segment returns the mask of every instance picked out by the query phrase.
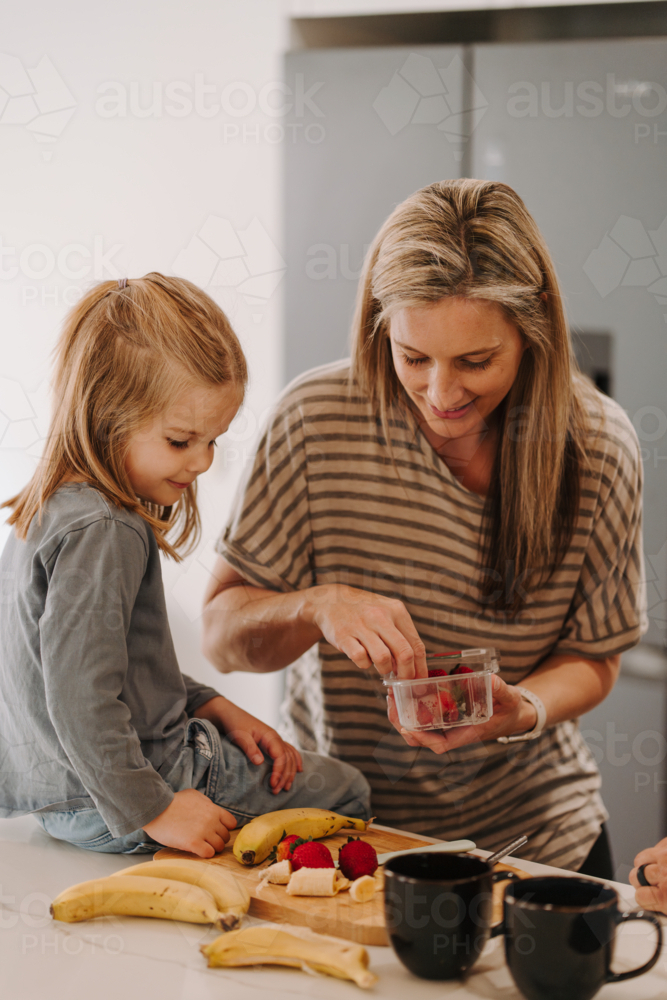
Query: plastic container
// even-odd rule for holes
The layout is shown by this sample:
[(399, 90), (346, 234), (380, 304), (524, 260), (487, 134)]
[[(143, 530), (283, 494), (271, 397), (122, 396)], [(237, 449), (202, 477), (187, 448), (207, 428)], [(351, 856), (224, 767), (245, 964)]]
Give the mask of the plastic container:
[(383, 683), (393, 691), (400, 723), (406, 730), (419, 731), (446, 729), (461, 725), (480, 724), (489, 720), (493, 713), (491, 678), (499, 669), (499, 659), (495, 648), (465, 650), (452, 653), (428, 655), (427, 660), (429, 678), (402, 680), (389, 676)]

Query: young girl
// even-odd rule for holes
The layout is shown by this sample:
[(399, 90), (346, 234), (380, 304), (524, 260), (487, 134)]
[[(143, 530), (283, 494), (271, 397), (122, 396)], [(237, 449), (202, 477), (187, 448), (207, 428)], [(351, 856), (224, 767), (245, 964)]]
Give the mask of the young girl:
[(222, 850), (232, 828), (276, 807), (318, 806), (369, 818), (369, 784), (354, 767), (314, 754), (300, 754), (274, 731), (209, 688), (180, 673), (170, 633), (162, 584), (159, 551), (178, 559), (178, 551), (192, 547), (199, 534), (195, 479), (211, 465), (215, 439), (225, 432), (242, 402), (247, 374), (242, 349), (224, 314), (211, 299), (187, 281), (152, 273), (138, 280), (101, 283), (80, 301), (68, 317), (57, 350), (53, 415), (43, 461), (24, 491), (7, 502), (14, 528), (0, 559), (0, 629), (3, 639), (0, 666), (1, 816), (33, 813), (50, 835), (91, 850), (128, 853), (152, 851), (163, 845), (209, 857)]

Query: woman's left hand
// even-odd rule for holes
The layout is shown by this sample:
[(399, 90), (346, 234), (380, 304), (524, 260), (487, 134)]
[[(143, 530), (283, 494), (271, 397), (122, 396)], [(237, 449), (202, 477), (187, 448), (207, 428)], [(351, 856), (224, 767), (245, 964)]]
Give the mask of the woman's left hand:
[(302, 759), (297, 749), (282, 739), (275, 730), (220, 695), (210, 700), (194, 712), (194, 717), (205, 718), (214, 723), (229, 741), (239, 746), (253, 764), (261, 764), (265, 760), (262, 750), (274, 761), (270, 781), (272, 793), (276, 794), (283, 789), (290, 790), (296, 773), (303, 770)]
[(488, 722), (475, 726), (471, 725), (459, 726), (447, 730), (409, 731), (400, 725), (393, 695), (388, 696), (388, 716), (390, 721), (401, 734), (408, 745), (414, 747), (424, 746), (439, 754), (470, 744), (493, 740), (500, 736), (507, 736), (517, 733), (529, 731), (534, 725), (536, 720), (536, 711), (513, 687), (508, 685), (499, 676), (493, 676), (492, 680), (493, 714)]
[[(629, 874), (629, 881), (636, 890), (635, 898), (638, 905), (645, 909), (667, 913), (667, 838), (660, 840), (655, 846), (643, 850), (636, 857), (634, 862), (635, 866)], [(649, 885), (642, 885), (637, 876), (637, 868), (642, 865), (646, 866), (644, 870), (644, 876)]]

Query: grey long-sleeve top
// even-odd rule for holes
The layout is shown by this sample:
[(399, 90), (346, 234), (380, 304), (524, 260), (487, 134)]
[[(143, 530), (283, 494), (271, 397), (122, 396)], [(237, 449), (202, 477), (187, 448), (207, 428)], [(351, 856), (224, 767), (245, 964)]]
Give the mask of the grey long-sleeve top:
[(159, 815), (170, 803), (174, 794), (161, 776), (180, 750), (188, 717), (218, 692), (183, 675), (178, 666), (167, 617), (158, 547), (151, 528), (137, 514), (111, 506), (96, 489), (84, 484), (65, 484), (47, 501), (40, 520), (35, 516), (25, 542), (10, 535), (0, 558), (0, 815), (6, 817), (47, 809), (97, 808), (115, 837), (135, 831)]

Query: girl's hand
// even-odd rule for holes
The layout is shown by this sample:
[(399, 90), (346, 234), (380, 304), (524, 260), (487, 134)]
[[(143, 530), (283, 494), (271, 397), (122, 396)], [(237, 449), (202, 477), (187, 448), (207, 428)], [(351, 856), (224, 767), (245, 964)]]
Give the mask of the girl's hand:
[(187, 789), (175, 793), (172, 802), (159, 816), (143, 827), (144, 831), (156, 841), (164, 846), (193, 853), (203, 858), (209, 858), (222, 851), (230, 836), (229, 831), (238, 825), (233, 815), (223, 808), (217, 805), (201, 792), (195, 789)]
[(532, 705), (522, 699), (520, 694), (496, 675), (492, 677), (493, 715), (489, 721), (477, 726), (467, 725), (445, 730), (433, 730), (421, 732), (409, 731), (401, 726), (392, 692), (388, 698), (388, 718), (401, 734), (408, 745), (414, 747), (424, 746), (429, 748), (438, 754), (469, 744), (493, 740), (500, 736), (505, 736), (528, 731), (536, 724), (536, 711)]
[(282, 739), (275, 730), (221, 696), (210, 700), (194, 712), (194, 717), (205, 718), (214, 723), (227, 739), (240, 747), (252, 763), (259, 765), (264, 762), (263, 749), (274, 762), (270, 782), (272, 791), (275, 795), (283, 789), (290, 790), (296, 773), (303, 770), (302, 758), (296, 748)]
[[(667, 837), (652, 847), (641, 851), (636, 857), (634, 862), (635, 866), (629, 874), (629, 881), (636, 890), (636, 902), (642, 908), (667, 913)], [(642, 865), (648, 865), (644, 870), (645, 879), (650, 883), (647, 887), (641, 885), (637, 877), (637, 868)]]
[(308, 617), (319, 629), (325, 639), (362, 669), (374, 667), (383, 676), (392, 672), (404, 679), (428, 676), (425, 647), (402, 601), (344, 585), (334, 584), (314, 587), (309, 590)]

